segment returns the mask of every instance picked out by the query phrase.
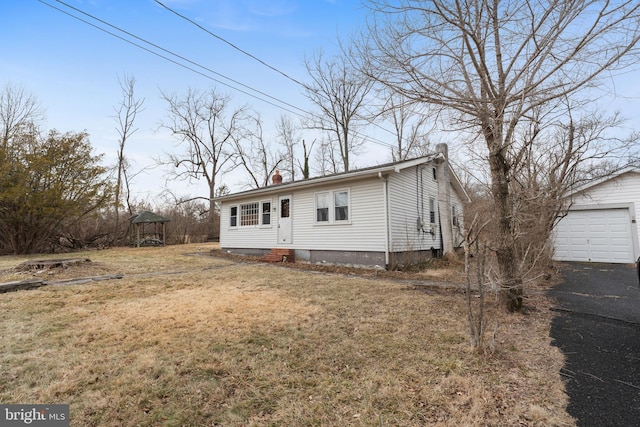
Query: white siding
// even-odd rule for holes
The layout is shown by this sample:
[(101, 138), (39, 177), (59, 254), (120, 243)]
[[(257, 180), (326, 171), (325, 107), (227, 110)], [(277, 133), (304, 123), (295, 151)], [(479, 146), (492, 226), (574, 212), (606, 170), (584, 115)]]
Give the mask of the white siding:
[[(363, 177), (357, 180), (335, 181), (309, 187), (284, 186), (281, 190), (276, 190), (268, 196), (249, 195), (245, 198), (222, 202), (220, 239), (221, 247), (244, 249), (269, 249), (279, 247), (301, 250), (332, 251), (396, 252), (441, 249), (440, 224), (437, 202), (438, 195), (437, 184), (433, 177), (433, 168), (431, 164), (402, 169), (398, 172), (391, 172), (386, 179), (387, 192), (385, 196), (385, 179), (377, 176)], [(349, 221), (345, 223), (316, 223), (316, 193), (349, 190)], [(229, 208), (250, 202), (261, 202), (269, 199), (273, 205), (271, 226), (230, 227)], [(278, 199), (279, 195), (290, 195), (292, 202), (292, 240), (286, 244), (278, 244)], [(460, 221), (462, 224), (463, 202), (452, 186), (451, 204), (456, 206)], [(435, 233), (431, 235), (430, 208), (430, 198), (435, 201)], [(423, 219), (424, 231), (417, 229), (418, 218)], [(450, 211), (444, 221), (451, 221)], [(387, 213), (383, 205), (387, 198)], [(457, 235), (454, 227), (454, 241)]]
[(583, 191), (583, 192), (572, 197), (572, 205), (576, 207), (596, 205), (609, 205), (624, 204), (630, 206), (631, 227), (631, 231), (633, 235), (634, 258), (639, 257), (638, 243), (640, 240), (640, 234), (635, 220), (640, 216), (640, 173), (634, 172), (628, 172)]
[[(385, 215), (383, 206), (384, 196), (382, 179), (371, 179), (354, 181), (291, 191), (284, 188), (282, 194), (290, 194), (292, 198), (292, 241), (288, 244), (278, 244), (277, 231), (278, 212), (272, 212), (272, 227), (253, 226), (249, 227), (229, 227), (229, 208), (244, 203), (262, 201), (266, 198), (250, 198), (221, 203), (221, 221), (220, 244), (222, 248), (253, 248), (268, 249), (278, 247), (306, 250), (369, 251), (385, 252)], [(315, 224), (315, 194), (320, 191), (350, 190), (349, 223)], [(277, 207), (278, 195), (271, 195), (272, 206)]]
[[(390, 252), (437, 249), (441, 248), (439, 222), (437, 204), (437, 183), (433, 178), (432, 165), (403, 169), (400, 173), (390, 174), (389, 179), (389, 198), (391, 225), (390, 242)], [(430, 208), (429, 199), (434, 199), (436, 204), (435, 209), (435, 223), (437, 227), (435, 236), (428, 232), (430, 225)], [(417, 225), (419, 217), (424, 223), (424, 228), (427, 232), (419, 231)]]
[[(223, 203), (221, 204), (220, 223), (220, 246), (227, 248), (249, 248), (268, 249), (276, 247), (277, 239), (277, 212), (272, 211), (277, 205), (278, 201), (277, 197), (265, 196), (259, 197), (259, 196)], [(271, 224), (267, 226), (258, 225), (256, 226), (244, 226), (230, 227), (230, 206), (238, 206), (238, 224), (240, 224), (240, 212), (239, 205), (254, 202), (264, 202), (270, 200), (272, 208)]]
[[(342, 184), (337, 183), (330, 186), (318, 187), (304, 191), (293, 192), (294, 213), (293, 230), (293, 248), (298, 249), (350, 251), (385, 251), (385, 218), (383, 204), (383, 182), (378, 179), (369, 179)], [(319, 192), (342, 190), (349, 190), (350, 197), (349, 214), (349, 223), (339, 224), (319, 224), (315, 222), (315, 194)]]

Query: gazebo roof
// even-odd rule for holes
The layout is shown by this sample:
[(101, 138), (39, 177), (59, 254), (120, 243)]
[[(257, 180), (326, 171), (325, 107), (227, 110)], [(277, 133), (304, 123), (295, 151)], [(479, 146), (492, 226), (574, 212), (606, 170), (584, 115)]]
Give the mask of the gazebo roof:
[(144, 211), (129, 218), (129, 221), (134, 224), (145, 223), (161, 223), (170, 222), (170, 219), (165, 218), (149, 211)]

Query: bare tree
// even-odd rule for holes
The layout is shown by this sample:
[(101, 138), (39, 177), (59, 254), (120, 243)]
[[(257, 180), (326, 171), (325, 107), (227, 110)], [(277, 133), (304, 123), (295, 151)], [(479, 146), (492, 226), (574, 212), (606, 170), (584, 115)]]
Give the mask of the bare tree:
[(366, 78), (350, 65), (344, 56), (336, 56), (328, 61), (323, 61), (323, 56), (321, 52), (311, 61), (306, 60), (306, 68), (313, 82), (305, 87), (307, 97), (319, 110), (319, 114), (309, 117), (307, 128), (321, 130), (330, 135), (330, 148), (338, 150), (342, 171), (349, 171), (352, 162), (351, 154), (357, 154), (358, 149), (364, 141), (356, 137), (356, 128), (359, 121), (364, 119), (363, 109), (365, 100), (373, 85), (371, 80)]
[(114, 238), (116, 241), (120, 239), (120, 213), (121, 199), (124, 192), (124, 196), (129, 214), (133, 213), (131, 209), (130, 198), (130, 181), (131, 177), (129, 173), (130, 164), (125, 154), (125, 146), (128, 140), (138, 129), (133, 126), (138, 113), (142, 111), (142, 107), (144, 102), (144, 98), (138, 100), (135, 96), (135, 77), (124, 75), (122, 78), (118, 77), (118, 81), (122, 92), (122, 99), (118, 106), (114, 107), (115, 112), (116, 128), (119, 137), (118, 142), (116, 184), (114, 192), (114, 207), (115, 215)]
[[(310, 168), (309, 161), (315, 140), (308, 146), (304, 139), (300, 138), (299, 133), (300, 127), (293, 123), (289, 116), (282, 115), (276, 125), (277, 132), (282, 144), (286, 148), (285, 157), (283, 163), (291, 181), (296, 181), (296, 169), (298, 169), (304, 180), (310, 178)], [(302, 146), (302, 154), (301, 158), (297, 158), (296, 147), (300, 142)]]
[(315, 150), (315, 159), (316, 171), (319, 175), (323, 176), (340, 172), (339, 162), (336, 158), (336, 151), (333, 143), (331, 139), (323, 139), (320, 142), (319, 150)]
[(302, 140), (303, 152), (303, 159), (301, 163), (299, 161), (298, 166), (300, 169), (303, 179), (309, 179), (310, 175), (309, 159), (314, 145), (315, 145), (316, 140), (313, 141), (309, 147), (304, 140)]
[(215, 194), (218, 174), (234, 167), (235, 155), (233, 138), (244, 134), (247, 121), (247, 107), (243, 106), (232, 110), (230, 97), (222, 95), (214, 88), (205, 93), (190, 88), (184, 96), (161, 93), (161, 98), (168, 103), (168, 118), (160, 125), (169, 130), (178, 141), (183, 150), (180, 154), (169, 154), (166, 160), (160, 160), (161, 163), (173, 166), (171, 176), (191, 182), (205, 178), (209, 191), (208, 197), (199, 197), (209, 202), (209, 218), (213, 222), (215, 210)]
[(209, 209), (208, 203), (201, 200), (186, 198), (177, 196), (168, 190), (162, 193), (163, 203), (158, 207), (164, 217), (171, 218), (171, 222), (166, 225), (166, 242), (174, 244), (183, 244), (204, 242), (211, 234), (210, 226)]
[(535, 110), (567, 97), (588, 96), (586, 91), (604, 87), (604, 79), (637, 61), (637, 45), (640, 38), (640, 4), (635, 0), (608, 1), (588, 0), (554, 0), (547, 2), (532, 0), (434, 0), (430, 2), (368, 0), (374, 14), (366, 37), (359, 45), (363, 70), (371, 79), (413, 101), (437, 105), (450, 113), (450, 125), (457, 124), (459, 129), (474, 130), (480, 134), (486, 148), (497, 227), (497, 232), (493, 243), (501, 277), (502, 299), (506, 308), (515, 311), (521, 309), (523, 284), (516, 247), (516, 221), (512, 194), (513, 166), (527, 145), (516, 147), (514, 142), (523, 121)]
[[(526, 273), (533, 271), (537, 263), (547, 261), (550, 256), (547, 239), (556, 223), (564, 214), (568, 206), (563, 197), (571, 190), (598, 176), (626, 166), (630, 156), (638, 152), (638, 132), (621, 136), (620, 128), (623, 121), (617, 114), (606, 115), (583, 106), (575, 107), (566, 99), (562, 111), (558, 105), (553, 110), (562, 114), (542, 120), (537, 113), (531, 116), (532, 120), (516, 140), (516, 144), (525, 144), (529, 149), (517, 151), (521, 155), (513, 160), (510, 187), (513, 208), (516, 213), (514, 231), (517, 237), (516, 246), (520, 261), (520, 270)], [(542, 254), (546, 249), (549, 256)]]
[(282, 114), (276, 124), (276, 130), (279, 138), (283, 146), (285, 147), (286, 157), (283, 161), (285, 169), (288, 174), (291, 181), (295, 181), (296, 176), (295, 148), (298, 143), (299, 138), (298, 135), (298, 129), (295, 125), (290, 117)]
[(0, 91), (0, 138), (1, 148), (6, 150), (10, 142), (13, 137), (24, 132), (27, 127), (36, 125), (43, 117), (44, 113), (39, 103), (35, 97), (25, 92), (24, 88), (7, 83)]
[[(464, 262), (465, 262), (467, 314), (470, 334), (470, 342), (472, 347), (478, 351), (484, 351), (484, 337), (487, 324), (485, 305), (485, 286), (486, 276), (485, 272), (486, 262), (486, 241), (481, 245), (479, 241), (483, 226), (478, 224), (478, 215), (477, 212), (467, 229), (464, 241), (465, 255)], [(472, 287), (474, 272), (478, 295), (478, 300), (475, 310), (472, 297)], [(471, 260), (472, 250), (475, 256), (475, 272), (471, 265)]]
[(621, 130), (625, 120), (618, 113), (604, 114), (596, 108), (575, 107), (571, 101), (567, 99), (562, 102), (562, 106), (554, 108), (557, 116), (543, 119), (535, 111), (529, 120), (524, 120), (528, 125), (524, 133), (517, 138), (516, 143), (525, 145), (518, 150), (519, 156), (513, 159), (513, 183), (523, 189), (527, 188), (542, 192), (551, 199), (559, 199), (572, 189), (598, 177), (606, 175), (628, 164), (629, 159), (637, 155), (640, 148), (637, 143), (640, 136), (638, 131), (625, 134)]
[(419, 111), (415, 103), (405, 102), (398, 96), (392, 93), (382, 97), (388, 100), (381, 113), (381, 117), (390, 121), (395, 132), (396, 142), (395, 147), (391, 147), (391, 153), (392, 161), (399, 161), (426, 155), (432, 152), (428, 135), (429, 131), (433, 130), (434, 124), (430, 122), (431, 114), (426, 113)]
[(275, 151), (265, 139), (263, 132), (262, 122), (259, 115), (255, 114), (249, 119), (253, 124), (252, 128), (247, 127), (247, 131), (244, 135), (238, 134), (233, 136), (237, 158), (237, 163), (243, 167), (249, 176), (249, 183), (246, 185), (251, 188), (259, 188), (269, 185), (269, 179), (279, 167), (287, 159), (287, 154), (281, 152)]

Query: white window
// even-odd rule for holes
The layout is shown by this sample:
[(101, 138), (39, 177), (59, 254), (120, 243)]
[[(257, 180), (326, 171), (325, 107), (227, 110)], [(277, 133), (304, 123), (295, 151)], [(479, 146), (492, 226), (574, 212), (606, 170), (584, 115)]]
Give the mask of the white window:
[(261, 224), (264, 225), (270, 225), (271, 223), (271, 203), (270, 201), (268, 202), (263, 202), (261, 203), (262, 207), (262, 220)]
[(230, 209), (230, 227), (237, 227), (237, 221), (238, 211), (238, 207), (236, 206), (231, 206)]
[(329, 213), (330, 193), (316, 193), (316, 222), (329, 222)]
[(259, 225), (259, 203), (249, 203), (247, 204), (240, 205), (240, 225), (242, 226)]
[(350, 203), (349, 190), (338, 190), (326, 192), (316, 193), (315, 196), (316, 224), (347, 223), (350, 221), (350, 216), (349, 207)]
[(335, 210), (334, 219), (336, 221), (348, 221), (349, 199), (349, 195), (348, 191), (338, 191), (334, 193), (334, 206)]
[(240, 206), (230, 206), (229, 211), (229, 227), (248, 226), (255, 226), (260, 225), (267, 226), (271, 226), (272, 210), (272, 201), (263, 201), (261, 202), (254, 202), (238, 205)]
[(452, 223), (453, 227), (458, 227), (459, 225), (458, 219), (457, 217), (456, 206), (454, 205), (451, 206), (452, 210)]

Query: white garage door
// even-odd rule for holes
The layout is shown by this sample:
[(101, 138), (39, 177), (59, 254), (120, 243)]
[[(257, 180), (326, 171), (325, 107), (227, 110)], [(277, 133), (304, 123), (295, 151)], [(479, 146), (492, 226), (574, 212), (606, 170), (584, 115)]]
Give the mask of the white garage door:
[(555, 252), (554, 259), (562, 261), (578, 261), (616, 263), (627, 263), (634, 262), (631, 221), (628, 208), (614, 209), (580, 210), (570, 211), (558, 224), (555, 231), (554, 248)]

